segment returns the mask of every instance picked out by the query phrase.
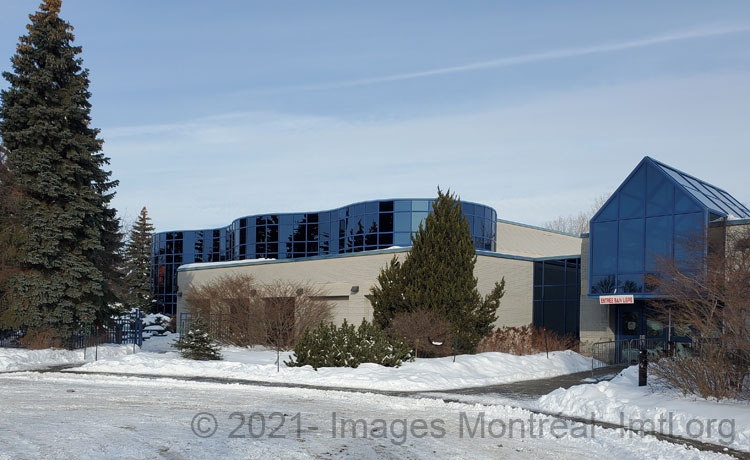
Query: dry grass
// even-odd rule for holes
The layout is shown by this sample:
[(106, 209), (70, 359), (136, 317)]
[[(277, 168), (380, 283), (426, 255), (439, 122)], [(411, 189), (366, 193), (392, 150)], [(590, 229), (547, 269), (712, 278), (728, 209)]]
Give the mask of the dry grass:
[(518, 355), (528, 355), (547, 351), (572, 350), (578, 350), (579, 341), (572, 335), (561, 336), (555, 332), (529, 325), (519, 327), (505, 327), (499, 328), (484, 338), (477, 347), (477, 352), (500, 352)]
[(37, 350), (51, 348), (64, 348), (65, 342), (62, 337), (60, 337), (58, 333), (52, 329), (43, 329), (39, 330), (29, 330), (26, 335), (19, 340), (22, 347), (32, 350)]

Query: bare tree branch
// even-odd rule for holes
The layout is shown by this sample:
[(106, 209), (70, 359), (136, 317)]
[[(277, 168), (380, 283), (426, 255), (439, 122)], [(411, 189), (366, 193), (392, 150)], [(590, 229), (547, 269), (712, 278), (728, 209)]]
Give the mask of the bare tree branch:
[(562, 232), (578, 235), (589, 231), (589, 222), (591, 218), (609, 198), (611, 194), (605, 193), (596, 198), (587, 212), (582, 211), (574, 215), (560, 216), (550, 221), (544, 222), (543, 227)]

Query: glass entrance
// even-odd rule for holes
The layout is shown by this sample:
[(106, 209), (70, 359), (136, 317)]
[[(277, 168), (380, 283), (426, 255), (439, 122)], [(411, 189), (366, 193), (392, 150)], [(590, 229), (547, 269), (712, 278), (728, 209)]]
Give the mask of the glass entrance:
[(638, 353), (641, 345), (639, 340), (642, 335), (645, 339), (645, 345), (649, 353), (657, 354), (665, 350), (668, 329), (661, 321), (654, 311), (647, 307), (646, 302), (642, 300), (636, 300), (634, 305), (618, 305), (616, 312), (616, 338), (622, 361), (633, 363), (637, 362)]
[(643, 313), (643, 309), (641, 306), (633, 305), (620, 305), (617, 309), (617, 340), (638, 339), (643, 333), (643, 323), (642, 319)]

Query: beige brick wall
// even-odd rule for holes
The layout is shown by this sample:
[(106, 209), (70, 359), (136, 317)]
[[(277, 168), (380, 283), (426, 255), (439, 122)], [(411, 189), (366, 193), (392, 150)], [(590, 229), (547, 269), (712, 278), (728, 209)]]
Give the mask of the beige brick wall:
[[(396, 249), (377, 253), (361, 253), (350, 256), (321, 259), (288, 261), (271, 261), (259, 263), (214, 264), (211, 268), (182, 271), (178, 271), (178, 282), (181, 294), (178, 298), (177, 309), (178, 314), (189, 310), (184, 300), (191, 287), (207, 283), (225, 274), (232, 273), (250, 274), (260, 283), (267, 283), (279, 280), (289, 280), (309, 283), (325, 291), (334, 304), (334, 321), (339, 324), (345, 320), (357, 324), (364, 318), (372, 320), (372, 308), (366, 296), (377, 282), (377, 277), (381, 270), (395, 254), (402, 259), (407, 253), (408, 249)], [(533, 262), (506, 258), (479, 255), (475, 269), (479, 291), (483, 295), (491, 291), (495, 282), (505, 277), (506, 289), (498, 314), (499, 318), (497, 324), (515, 326), (532, 323), (532, 290)], [(352, 286), (358, 286), (358, 292), (352, 293)]]
[(581, 242), (581, 237), (569, 235), (512, 222), (499, 220), (497, 224), (497, 252), (499, 253), (531, 257), (547, 257), (566, 256), (579, 254)]
[(583, 237), (581, 244), (581, 286), (580, 309), (580, 330), (581, 352), (585, 353), (590, 349), (590, 345), (595, 342), (614, 340), (614, 309), (606, 305), (600, 305), (598, 299), (588, 297), (589, 286), (588, 281), (589, 265), (589, 237)]
[(532, 323), (533, 301), (533, 262), (528, 261), (479, 255), (475, 269), (475, 275), (478, 279), (478, 289), (482, 295), (489, 293), (497, 282), (505, 277), (505, 295), (501, 300), (496, 326), (520, 326)]

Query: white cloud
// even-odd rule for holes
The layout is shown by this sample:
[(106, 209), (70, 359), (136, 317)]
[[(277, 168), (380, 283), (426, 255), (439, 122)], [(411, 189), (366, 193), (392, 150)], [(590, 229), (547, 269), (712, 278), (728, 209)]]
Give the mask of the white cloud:
[(647, 47), (674, 42), (736, 34), (750, 31), (750, 25), (711, 25), (619, 42), (598, 44), (587, 46), (566, 48), (482, 61), (460, 65), (410, 72), (347, 80), (318, 84), (296, 85), (267, 89), (241, 91), (242, 94), (269, 93), (281, 93), (299, 91), (321, 90), (363, 86), (416, 79), (448, 74), (462, 73), (522, 65), (540, 62), (614, 52)]
[(502, 218), (535, 224), (588, 207), (594, 196), (613, 191), (642, 157), (649, 155), (724, 188), (744, 202), (750, 198), (746, 181), (750, 135), (746, 127), (750, 119), (748, 73), (706, 74), (689, 78), (651, 80), (557, 94), (518, 105), (471, 113), (454, 113), (421, 118), (366, 120), (265, 113), (236, 113), (165, 125), (103, 129), (106, 153), (113, 158), (114, 175), (122, 182), (115, 205), (132, 214), (147, 204), (159, 230), (227, 225), (236, 217), (254, 213), (322, 210), (361, 200), (389, 197), (434, 196), (437, 184), (458, 191), (464, 199), (494, 205)]

